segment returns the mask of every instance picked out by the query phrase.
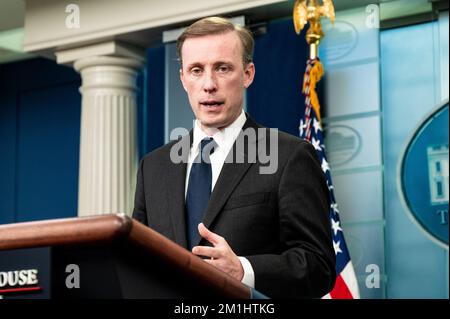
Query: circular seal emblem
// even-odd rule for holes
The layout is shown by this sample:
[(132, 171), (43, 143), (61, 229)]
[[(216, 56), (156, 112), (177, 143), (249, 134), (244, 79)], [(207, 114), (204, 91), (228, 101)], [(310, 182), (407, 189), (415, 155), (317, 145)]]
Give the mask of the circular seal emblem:
[(448, 248), (449, 229), (448, 224), (449, 182), (449, 107), (448, 101), (434, 110), (431, 115), (427, 116), (415, 131), (410, 139), (400, 160), (399, 170), (400, 194), (415, 224), (436, 242), (442, 246)]
[(324, 133), (326, 136), (326, 148), (327, 152), (328, 160), (332, 167), (337, 167), (347, 163), (353, 159), (357, 156), (361, 149), (362, 143), (362, 139), (360, 135), (356, 130), (349, 126), (345, 125), (332, 125), (324, 128)]
[(336, 20), (334, 26), (327, 24), (324, 27), (324, 31), (326, 35), (323, 40), (320, 50), (321, 53), (327, 61), (333, 61), (338, 60), (350, 54), (355, 48), (357, 44), (358, 40), (358, 33), (356, 28), (351, 24), (345, 21), (340, 21)]

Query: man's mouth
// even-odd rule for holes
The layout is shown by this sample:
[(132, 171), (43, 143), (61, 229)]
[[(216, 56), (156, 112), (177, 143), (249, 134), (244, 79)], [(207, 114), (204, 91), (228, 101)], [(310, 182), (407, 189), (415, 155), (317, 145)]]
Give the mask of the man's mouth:
[(212, 108), (214, 107), (218, 107), (224, 104), (224, 102), (223, 101), (215, 100), (205, 100), (200, 102), (200, 104), (203, 106)]

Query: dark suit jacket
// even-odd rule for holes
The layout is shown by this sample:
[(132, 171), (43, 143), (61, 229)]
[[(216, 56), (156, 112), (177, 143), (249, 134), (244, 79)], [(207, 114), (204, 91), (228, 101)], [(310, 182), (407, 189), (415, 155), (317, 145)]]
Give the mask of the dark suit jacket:
[[(246, 257), (252, 265), (255, 275), (255, 289), (273, 298), (321, 297), (332, 289), (335, 281), (335, 258), (329, 221), (329, 196), (325, 178), (313, 147), (308, 143), (298, 138), (278, 131), (278, 167), (274, 174), (260, 174), (260, 168), (266, 166), (261, 153), (263, 144), (269, 149), (269, 130), (258, 125), (248, 116), (243, 129), (260, 129), (267, 134), (258, 133), (252, 137), (249, 133), (245, 139), (242, 131), (233, 147), (233, 154), (244, 155), (244, 163), (229, 163), (227, 158), (212, 193), (203, 221), (206, 227), (225, 238), (230, 246), (237, 255)], [(171, 148), (190, 150), (193, 132), (179, 140), (169, 143), (145, 156), (140, 163), (137, 179), (137, 185), (133, 217), (182, 246), (187, 247), (185, 207), (185, 182), (188, 153), (184, 157), (184, 163), (172, 163), (170, 156)], [(239, 153), (236, 147), (236, 143), (247, 140), (245, 151)], [(249, 147), (256, 146), (258, 153), (255, 162)], [(209, 245), (203, 238), (196, 244)]]

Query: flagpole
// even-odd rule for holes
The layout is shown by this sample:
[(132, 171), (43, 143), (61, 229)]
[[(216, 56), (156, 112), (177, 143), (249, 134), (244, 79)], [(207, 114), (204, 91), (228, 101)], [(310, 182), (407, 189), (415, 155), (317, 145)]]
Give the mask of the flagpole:
[[(323, 0), (321, 5), (318, 0), (296, 0), (293, 12), (293, 20), (296, 33), (300, 34), (304, 27), (309, 23), (309, 28), (306, 33), (306, 40), (309, 45), (309, 53), (308, 68), (304, 78), (303, 88), (302, 92), (308, 95), (307, 101), (314, 110), (319, 121), (321, 120), (320, 107), (317, 94), (315, 90), (316, 85), (320, 80), (323, 75), (323, 66), (318, 56), (318, 48), (321, 40), (324, 36), (321, 24), (321, 17), (328, 17), (334, 24), (335, 16), (334, 6), (332, 0)], [(309, 132), (311, 125), (311, 120), (306, 123), (307, 132)], [(307, 113), (309, 111), (307, 105)]]

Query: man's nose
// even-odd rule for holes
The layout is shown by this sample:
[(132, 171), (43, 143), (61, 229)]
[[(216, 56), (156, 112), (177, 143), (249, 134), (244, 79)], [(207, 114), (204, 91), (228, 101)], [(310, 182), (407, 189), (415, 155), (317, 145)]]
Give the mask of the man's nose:
[(207, 72), (204, 77), (203, 90), (206, 92), (213, 92), (217, 90), (217, 82), (215, 77), (213, 73), (211, 72)]

